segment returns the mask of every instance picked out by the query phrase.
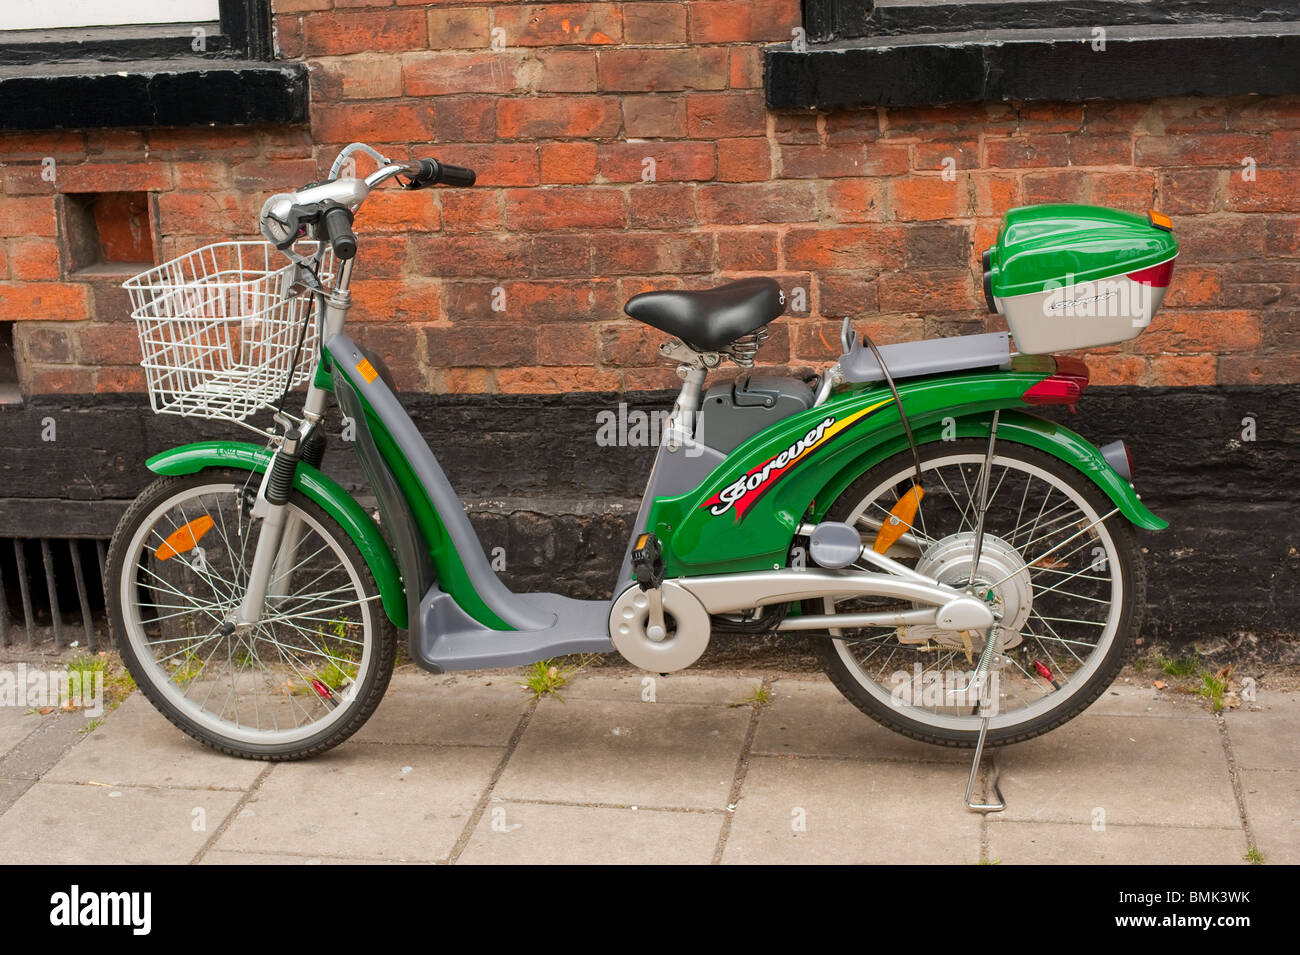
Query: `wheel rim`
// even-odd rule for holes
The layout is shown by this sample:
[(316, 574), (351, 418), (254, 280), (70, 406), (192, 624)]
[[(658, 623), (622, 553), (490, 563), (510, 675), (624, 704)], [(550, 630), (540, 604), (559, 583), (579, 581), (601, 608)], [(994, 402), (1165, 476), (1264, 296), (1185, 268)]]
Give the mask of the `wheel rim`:
[[(327, 731), (345, 718), (370, 676), (375, 660), (375, 611), (353, 562), (314, 516), (291, 503), (287, 507), (303, 529), (285, 595), (269, 599), (261, 623), (225, 636), (218, 629), (243, 596), (260, 521), (251, 522), (240, 506), (243, 485), (223, 482), (184, 489), (164, 499), (140, 522), (128, 546), (118, 587), (125, 633), (144, 678), (180, 713), (199, 726), (233, 743), (268, 746), (295, 744)], [(161, 543), (206, 514), (213, 522), (194, 548), (163, 559), (159, 555)]]
[[(1125, 596), (1117, 546), (1101, 515), (1076, 489), (1044, 468), (1011, 455), (994, 454), (986, 535), (1019, 554), (1031, 584), (1030, 605), (1019, 644), (1004, 653), (1009, 661), (997, 675), (997, 712), (990, 720), (990, 729), (1005, 729), (1025, 723), (1062, 706), (1083, 688), (1102, 663), (1118, 632)], [(975, 731), (978, 727), (974, 694), (962, 694), (983, 642), (981, 635), (969, 660), (964, 648), (947, 647), (923, 651), (900, 640), (897, 629), (876, 628), (872, 630), (832, 631), (834, 649), (851, 677), (872, 696), (901, 715), (938, 730)], [(914, 531), (923, 557), (955, 534), (973, 530), (978, 475), (984, 459), (983, 452), (956, 452), (922, 462), (926, 494)], [(914, 469), (907, 463), (869, 489), (843, 519), (872, 540), (874, 522), (887, 518), (890, 507), (913, 483)], [(827, 600), (826, 613), (861, 608), (858, 603)], [(1036, 659), (1045, 666), (1060, 687), (1055, 689), (1033, 664)], [(915, 567), (919, 558), (890, 552), (889, 556)], [(1071, 541), (1067, 538), (1089, 525), (1093, 526)]]

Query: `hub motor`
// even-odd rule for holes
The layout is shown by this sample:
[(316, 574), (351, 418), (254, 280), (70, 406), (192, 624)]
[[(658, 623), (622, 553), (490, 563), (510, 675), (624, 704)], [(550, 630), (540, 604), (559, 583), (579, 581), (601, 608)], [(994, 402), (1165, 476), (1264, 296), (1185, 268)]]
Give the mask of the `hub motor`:
[[(1016, 549), (1004, 540), (986, 532), (983, 539), (975, 585), (975, 594), (980, 594), (991, 585), (996, 585), (985, 597), (993, 609), (1003, 617), (999, 625), (1003, 650), (1011, 649), (1022, 641), (1021, 630), (1031, 613), (1033, 592), (1029, 569)], [(974, 555), (975, 534), (972, 530), (946, 536), (929, 548), (914, 567), (917, 571), (958, 590), (965, 590), (969, 584)], [(899, 627), (898, 640), (907, 644), (920, 644), (929, 641), (951, 648), (966, 649), (967, 645), (959, 632), (943, 630), (933, 626)], [(968, 632), (975, 653), (983, 648), (984, 633)]]

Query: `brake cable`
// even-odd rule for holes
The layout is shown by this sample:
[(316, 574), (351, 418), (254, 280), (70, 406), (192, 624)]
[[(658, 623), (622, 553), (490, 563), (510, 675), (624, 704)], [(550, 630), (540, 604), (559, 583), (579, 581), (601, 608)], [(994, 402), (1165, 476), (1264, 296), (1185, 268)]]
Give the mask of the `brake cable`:
[[(919, 492), (922, 488), (922, 469), (914, 434), (900, 394), (881, 352), (868, 334), (864, 331), (859, 333), (864, 344), (869, 348), (879, 365), (888, 386), (895, 400), (913, 459), (915, 471), (915, 485)], [(917, 494), (918, 514), (920, 507), (920, 495)]]

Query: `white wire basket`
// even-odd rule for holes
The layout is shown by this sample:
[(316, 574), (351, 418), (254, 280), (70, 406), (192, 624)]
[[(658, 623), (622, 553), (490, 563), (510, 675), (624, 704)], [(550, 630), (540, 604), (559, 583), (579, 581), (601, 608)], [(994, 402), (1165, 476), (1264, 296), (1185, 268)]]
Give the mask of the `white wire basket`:
[[(164, 263), (126, 281), (143, 355), (142, 363), (154, 412), (242, 422), (259, 409), (274, 406), (287, 390), (305, 382), (315, 367), (318, 342), (317, 323), (311, 314), (313, 295), (293, 286), (296, 266), (270, 243), (258, 241), (230, 241), (209, 245)], [(317, 274), (325, 285), (334, 260), (327, 245)], [(295, 245), (300, 256), (315, 254), (316, 242)]]

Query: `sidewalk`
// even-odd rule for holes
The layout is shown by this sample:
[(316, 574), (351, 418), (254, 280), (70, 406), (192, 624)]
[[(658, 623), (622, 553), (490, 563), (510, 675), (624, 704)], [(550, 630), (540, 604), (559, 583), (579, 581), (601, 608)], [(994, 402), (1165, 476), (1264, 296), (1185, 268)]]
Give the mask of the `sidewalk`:
[[(691, 672), (654, 678), (655, 702), (642, 701), (644, 674), (604, 669), (580, 673), (558, 699), (530, 702), (515, 671), (435, 677), (408, 668), (397, 674), (378, 713), (356, 737), (323, 757), (303, 763), (267, 764), (217, 755), (175, 730), (137, 691), (89, 733), (81, 714), (30, 715), (18, 707), (0, 709), (0, 862), (231, 864), (371, 862), (534, 863), (1163, 863), (1243, 864), (1252, 839), (1267, 863), (1300, 863), (1300, 691), (1268, 692), (1220, 720), (1195, 701), (1121, 681), (1082, 716), (1045, 737), (995, 753), (1008, 811), (981, 818), (961, 806), (971, 754), (909, 741), (870, 722), (820, 676)], [(762, 681), (773, 693), (768, 706), (734, 706)]]

